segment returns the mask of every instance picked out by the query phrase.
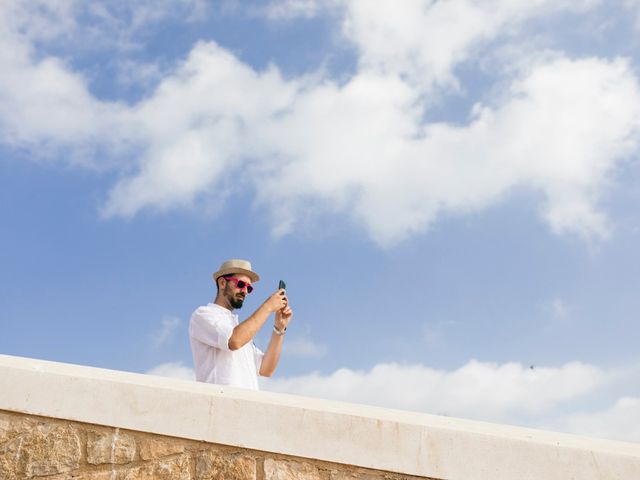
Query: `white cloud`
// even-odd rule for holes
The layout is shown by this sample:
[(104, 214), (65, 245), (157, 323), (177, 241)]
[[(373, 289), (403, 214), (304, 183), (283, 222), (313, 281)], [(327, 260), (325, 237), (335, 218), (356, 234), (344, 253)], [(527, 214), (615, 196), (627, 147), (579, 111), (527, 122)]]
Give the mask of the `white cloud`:
[(142, 150), (139, 170), (134, 176), (122, 178), (112, 190), (104, 212), (107, 216), (114, 215), (132, 216), (144, 207), (165, 208), (191, 205), (195, 197), (211, 189), (227, 175), (240, 168), (246, 159), (256, 154), (251, 148), (250, 138), (267, 117), (287, 108), (293, 100), (296, 84), (284, 82), (275, 68), (259, 74), (213, 43), (200, 43), (193, 49), (188, 58), (172, 75), (161, 82), (153, 96), (136, 107), (131, 113), (131, 126), (146, 147)]
[(192, 368), (184, 366), (182, 362), (169, 362), (158, 365), (146, 372), (146, 374), (159, 376), (178, 379), (195, 381), (195, 373)]
[(446, 342), (447, 333), (458, 325), (458, 322), (451, 320), (441, 321), (430, 322), (422, 325), (422, 337), (425, 343), (429, 347), (440, 346), (447, 343)]
[(281, 205), (289, 203), (289, 208), (278, 212), (290, 216), (278, 219), (282, 231), (303, 213), (295, 209), (319, 198), (330, 208), (346, 211), (364, 225), (380, 244), (392, 244), (415, 232), (423, 231), (441, 214), (458, 214), (481, 210), (498, 203), (512, 190), (522, 188), (542, 194), (544, 199), (542, 214), (554, 231), (576, 233), (586, 237), (608, 235), (609, 228), (606, 216), (598, 207), (598, 201), (606, 191), (609, 175), (618, 162), (636, 150), (640, 113), (640, 91), (628, 61), (589, 59), (574, 61), (559, 56), (537, 64), (512, 84), (495, 106), (477, 104), (469, 125), (421, 124), (415, 91), (399, 78), (360, 74), (342, 87), (326, 84), (300, 95), (292, 112), (260, 130), (289, 161), (271, 177), (261, 177), (261, 196)]
[(345, 2), (347, 13), (343, 26), (345, 33), (358, 47), (361, 53), (360, 60), (362, 68), (408, 76), (418, 88), (427, 89), (433, 84), (457, 84), (453, 71), (456, 66), (468, 59), (473, 52), (478, 53), (483, 46), (498, 37), (516, 33), (523, 22), (563, 11), (584, 12), (596, 5), (599, 0), (540, 0), (524, 2), (514, 2), (510, 0), (492, 0), (480, 2), (470, 2), (466, 0), (452, 0), (445, 2), (429, 0), (406, 0), (399, 9), (396, 1), (381, 1), (355, 0)]
[(0, 123), (3, 141), (13, 145), (34, 144), (39, 146), (52, 148), (56, 151), (66, 146), (93, 148), (103, 142), (101, 136), (109, 137), (108, 132), (118, 131), (117, 119), (122, 110), (118, 105), (98, 102), (89, 95), (84, 79), (80, 75), (69, 73), (62, 63), (55, 59), (50, 58), (34, 63), (27, 61), (16, 61), (9, 69), (4, 71), (0, 81)]
[(372, 70), (384, 74), (398, 74), (410, 78), (415, 87), (424, 90), (430, 90), (434, 84), (457, 86), (454, 69), (487, 44), (500, 37), (516, 36), (522, 26), (526, 21), (564, 12), (585, 13), (599, 4), (601, 0), (539, 0), (524, 2), (514, 2), (510, 0), (489, 0), (481, 2), (470, 2), (466, 0), (450, 0), (445, 2), (430, 0), (405, 0), (400, 4), (392, 0), (337, 0), (329, 1), (307, 0), (278, 0), (269, 2), (263, 10), (266, 17), (273, 20), (291, 19), (298, 17), (308, 18), (330, 11), (342, 11), (343, 15), (341, 28), (345, 38), (352, 42), (359, 50), (360, 68), (364, 71)]
[[(137, 37), (146, 33), (145, 29), (174, 17), (179, 17), (183, 20), (190, 21), (202, 20), (210, 10), (205, 0), (139, 0), (135, 2), (86, 2), (79, 0), (33, 0), (26, 2), (19, 0), (4, 0), (0, 4), (0, 20), (3, 24), (2, 29), (33, 42), (45, 42), (78, 50), (96, 50), (113, 47), (126, 50), (139, 47)], [(79, 43), (79, 38), (85, 41)]]
[(122, 105), (115, 102), (103, 102), (93, 97), (82, 74), (75, 72), (61, 59), (39, 54), (33, 43), (51, 40), (74, 28), (73, 2), (60, 0), (52, 2), (5, 2), (0, 7), (0, 122), (0, 140), (11, 145), (30, 146), (34, 155), (41, 158), (55, 157), (64, 148), (73, 147), (72, 153), (66, 152), (65, 158), (86, 165), (95, 163), (89, 160), (97, 147), (107, 144), (112, 150), (112, 154), (117, 153), (119, 141), (113, 141), (125, 111)]
[[(57, 58), (35, 56), (34, 38), (16, 33), (21, 29), (1, 22), (0, 35), (7, 41), (0, 50), (0, 123), (5, 143), (33, 146), (35, 152), (71, 151), (70, 159), (94, 166), (95, 151), (108, 152), (109, 165), (121, 173), (102, 210), (106, 216), (132, 216), (144, 209), (188, 208), (205, 202), (221, 206), (226, 193), (235, 189), (254, 191), (257, 203), (270, 213), (274, 234), (293, 232), (302, 218), (312, 222), (318, 211), (344, 216), (361, 226), (381, 245), (392, 245), (426, 229), (441, 216), (479, 211), (501, 203), (512, 190), (527, 190), (540, 200), (540, 214), (556, 234), (574, 233), (585, 238), (604, 238), (611, 234), (610, 219), (600, 206), (611, 185), (611, 173), (637, 151), (640, 122), (640, 87), (628, 59), (568, 58), (561, 53), (543, 53), (499, 68), (507, 72), (500, 95), (479, 99), (465, 124), (425, 123), (424, 114), (443, 93), (435, 87), (456, 83), (454, 69), (485, 44), (507, 34), (515, 36), (519, 22), (561, 11), (586, 11), (598, 2), (585, 0), (578, 2), (540, 0), (518, 4), (504, 0), (476, 3), (463, 1), (437, 2), (412, 0), (398, 4), (356, 1), (344, 3), (344, 32), (358, 46), (359, 66), (351, 78), (338, 82), (321, 75), (284, 79), (275, 65), (259, 72), (214, 43), (197, 43), (186, 60), (174, 68), (145, 99), (134, 105), (101, 101), (90, 94), (85, 77)], [(145, 2), (136, 15), (142, 25), (157, 21)], [(62, 15), (73, 29), (73, 2), (60, 2)], [(315, 2), (289, 2), (282, 7), (313, 12)], [(104, 18), (120, 18), (109, 9)], [(153, 64), (142, 67), (155, 76)], [(23, 15), (18, 20), (36, 26)], [(52, 26), (50, 36), (60, 35)]]
[(284, 348), (286, 355), (296, 356), (297, 357), (320, 358), (324, 357), (327, 351), (326, 345), (316, 343), (309, 339), (304, 337), (295, 337), (287, 339), (286, 344)]
[(619, 399), (610, 407), (600, 411), (579, 412), (558, 420), (557, 427), (567, 431), (576, 432), (590, 436), (640, 442), (640, 397), (625, 397)]
[(289, 20), (300, 17), (309, 18), (316, 16), (328, 5), (332, 3), (330, 0), (325, 0), (323, 3), (316, 0), (281, 0), (269, 2), (258, 11), (271, 20)]
[(640, 30), (640, 0), (623, 0), (622, 5), (623, 3), (624, 7), (631, 11), (634, 16), (635, 20), (635, 29)]
[(75, 19), (74, 10), (77, 4), (77, 0), (35, 0), (28, 2), (23, 2), (19, 0), (4, 0), (0, 5), (0, 30), (5, 35), (10, 34), (23, 37), (31, 41), (51, 41), (78, 27)]
[(552, 315), (556, 318), (562, 318), (566, 317), (569, 313), (571, 309), (566, 302), (559, 298), (555, 298), (551, 304), (551, 309)]
[(175, 336), (176, 332), (178, 331), (182, 323), (180, 319), (176, 317), (166, 317), (162, 319), (160, 328), (151, 335), (151, 342), (154, 348), (159, 348), (171, 342)]
[[(101, 166), (95, 160), (96, 153), (102, 149), (107, 152), (110, 166), (124, 154), (131, 155), (141, 142), (146, 144), (149, 139), (140, 135), (133, 110), (121, 102), (99, 100), (91, 92), (89, 74), (73, 69), (70, 62), (75, 54), (91, 51), (109, 51), (116, 59), (116, 53), (136, 47), (137, 35), (153, 24), (177, 14), (184, 18), (192, 14), (199, 17), (204, 8), (203, 0), (146, 0), (118, 5), (74, 0), (37, 0), (26, 2), (7, 0), (0, 3), (0, 126), (0, 141), (13, 146), (30, 147), (32, 154), (39, 158), (54, 158), (59, 155), (69, 162), (92, 167)], [(121, 81), (125, 84), (129, 78), (151, 78), (159, 67), (150, 63), (139, 65), (123, 60), (117, 61), (128, 67)], [(50, 52), (61, 50), (61, 57), (53, 56)]]
[[(422, 124), (418, 91), (398, 76), (360, 72), (345, 84), (285, 82), (274, 69), (258, 74), (216, 46), (201, 44), (174, 77), (165, 81), (152, 99), (140, 107), (140, 124), (150, 125), (150, 146), (138, 175), (122, 180), (112, 192), (106, 213), (132, 215), (145, 206), (161, 208), (191, 204), (198, 195), (219, 183), (225, 174), (251, 166), (253, 184), (260, 203), (275, 203), (274, 232), (284, 234), (294, 228), (298, 219), (314, 213), (314, 208), (347, 213), (381, 244), (392, 244), (426, 228), (441, 214), (456, 214), (480, 210), (499, 202), (511, 189), (524, 188), (544, 195), (542, 214), (556, 233), (576, 233), (584, 237), (606, 237), (610, 232), (607, 216), (597, 206), (606, 189), (609, 175), (618, 162), (635, 151), (639, 115), (637, 82), (627, 61), (588, 59), (574, 61), (557, 55), (538, 62), (516, 80), (494, 106), (478, 104), (469, 125)], [(164, 123), (163, 111), (173, 111), (171, 124)]]

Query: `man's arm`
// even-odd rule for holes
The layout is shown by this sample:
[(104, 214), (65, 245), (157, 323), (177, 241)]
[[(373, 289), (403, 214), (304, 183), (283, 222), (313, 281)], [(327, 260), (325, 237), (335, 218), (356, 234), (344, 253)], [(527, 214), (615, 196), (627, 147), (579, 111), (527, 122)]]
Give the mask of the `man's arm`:
[(283, 289), (280, 289), (269, 297), (252, 315), (235, 327), (228, 342), (229, 349), (233, 351), (243, 347), (243, 346), (252, 341), (271, 313), (279, 311), (286, 307), (288, 301)]
[[(259, 372), (260, 376), (270, 377), (274, 372), (279, 361), (284, 337), (284, 335), (279, 335), (275, 332), (273, 332), (269, 344), (262, 360)], [(283, 333), (292, 317), (292, 309), (288, 306), (276, 313), (275, 327)]]

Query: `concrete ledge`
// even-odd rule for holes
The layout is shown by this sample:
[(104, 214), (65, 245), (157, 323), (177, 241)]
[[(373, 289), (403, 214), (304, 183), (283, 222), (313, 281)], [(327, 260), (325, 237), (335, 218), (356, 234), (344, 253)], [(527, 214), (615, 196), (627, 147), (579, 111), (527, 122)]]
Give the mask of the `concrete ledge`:
[(640, 479), (640, 445), (513, 427), (265, 392), (258, 392), (130, 373), (0, 355), (0, 410), (4, 410), (115, 427), (369, 468), (440, 479), (463, 480), (483, 479), (500, 480), (569, 480)]

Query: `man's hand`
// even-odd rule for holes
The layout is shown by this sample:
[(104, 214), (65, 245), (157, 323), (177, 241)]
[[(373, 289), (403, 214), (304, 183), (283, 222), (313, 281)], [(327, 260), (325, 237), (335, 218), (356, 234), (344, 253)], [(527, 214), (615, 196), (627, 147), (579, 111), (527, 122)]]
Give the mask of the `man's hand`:
[(270, 313), (278, 312), (284, 309), (288, 304), (288, 299), (284, 289), (279, 289), (267, 299), (264, 303)]
[(293, 315), (292, 309), (288, 305), (280, 310), (276, 312), (275, 321), (275, 326), (278, 330), (283, 331), (288, 325)]

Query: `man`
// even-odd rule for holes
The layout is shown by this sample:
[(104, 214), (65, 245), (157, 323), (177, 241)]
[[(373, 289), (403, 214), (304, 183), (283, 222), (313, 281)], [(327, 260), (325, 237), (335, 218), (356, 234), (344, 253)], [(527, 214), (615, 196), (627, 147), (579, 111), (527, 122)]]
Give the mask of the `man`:
[[(258, 390), (258, 375), (269, 377), (275, 370), (279, 360), (286, 328), (292, 317), (292, 312), (284, 289), (280, 289), (267, 298), (263, 304), (243, 322), (239, 322), (238, 317), (233, 311), (241, 308), (246, 297), (253, 289), (252, 283), (256, 282), (261, 278), (252, 269), (250, 261), (233, 259), (225, 261), (213, 275), (217, 288), (217, 293), (214, 302), (196, 309), (190, 319), (189, 334), (197, 381), (227, 385)], [(275, 313), (274, 325), (269, 345), (264, 353), (257, 348), (253, 342), (255, 336), (272, 313)]]

